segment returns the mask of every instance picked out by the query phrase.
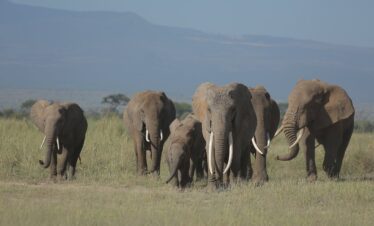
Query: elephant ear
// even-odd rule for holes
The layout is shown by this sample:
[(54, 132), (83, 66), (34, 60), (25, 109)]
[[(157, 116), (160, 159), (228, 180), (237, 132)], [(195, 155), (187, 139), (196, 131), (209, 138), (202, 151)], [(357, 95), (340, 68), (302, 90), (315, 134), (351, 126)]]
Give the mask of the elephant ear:
[(270, 107), (271, 111), (270, 120), (270, 136), (273, 137), (278, 127), (280, 120), (280, 112), (277, 102), (272, 99), (270, 99)]
[(345, 119), (353, 115), (355, 111), (353, 106), (352, 101), (346, 92), (341, 87), (337, 86), (330, 86), (325, 90), (327, 90), (322, 99), (323, 107), (317, 116), (315, 128), (320, 129), (324, 128), (341, 120)]
[(32, 108), (31, 106), (30, 117), (33, 123), (37, 126), (40, 131), (44, 133), (45, 123), (45, 117), (46, 117), (45, 113), (45, 109), (52, 104), (49, 101), (45, 100), (40, 100), (33, 104)]
[(142, 131), (143, 128), (144, 112), (141, 107), (136, 105), (136, 104), (131, 103), (129, 104), (128, 104), (125, 110), (124, 119), (125, 124), (127, 124), (127, 128), (133, 128), (139, 131)]
[(161, 99), (164, 104), (165, 123), (165, 125), (163, 129), (167, 131), (171, 131), (169, 129), (170, 124), (176, 119), (176, 111), (173, 101), (168, 98), (164, 92), (162, 92), (161, 95)]

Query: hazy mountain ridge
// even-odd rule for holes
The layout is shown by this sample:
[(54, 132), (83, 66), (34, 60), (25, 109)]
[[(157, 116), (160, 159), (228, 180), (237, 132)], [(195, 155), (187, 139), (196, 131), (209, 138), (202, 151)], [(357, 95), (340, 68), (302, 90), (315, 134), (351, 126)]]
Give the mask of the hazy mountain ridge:
[(209, 81), (221, 84), (233, 81), (242, 82), (250, 86), (261, 84), (266, 86), (276, 100), (286, 100), (289, 92), (299, 78), (319, 78), (346, 88), (356, 102), (367, 102), (374, 103), (374, 96), (367, 95), (374, 80), (374, 49), (330, 44), (312, 41), (256, 35), (230, 36), (204, 33), (196, 30), (155, 25), (132, 13), (104, 12), (82, 12), (58, 10), (14, 4), (6, 1), (0, 1), (0, 88), (31, 89), (120, 90), (129, 95), (142, 89), (161, 89), (178, 99), (189, 99), (199, 83)]

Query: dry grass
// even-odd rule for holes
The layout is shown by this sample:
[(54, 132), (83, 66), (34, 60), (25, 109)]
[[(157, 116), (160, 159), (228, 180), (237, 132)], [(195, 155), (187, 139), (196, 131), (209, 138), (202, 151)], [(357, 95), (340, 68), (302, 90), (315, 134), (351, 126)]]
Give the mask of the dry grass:
[(135, 159), (132, 142), (128, 139), (121, 120), (117, 118), (104, 118), (97, 121), (90, 120), (86, 143), (82, 155), (82, 164), (78, 164), (77, 180), (55, 184), (47, 180), (49, 172), (41, 168), (36, 161), (45, 155), (38, 148), (43, 137), (30, 122), (23, 120), (0, 119), (0, 225), (151, 225), (333, 225), (371, 225), (374, 220), (374, 134), (355, 134), (345, 158), (342, 171), (342, 181), (329, 181), (321, 170), (323, 151), (320, 147), (317, 151), (317, 160), (319, 179), (316, 183), (308, 183), (305, 179), (304, 159), (302, 155), (290, 162), (281, 162), (273, 160), (276, 154), (287, 151), (283, 138), (277, 138), (274, 142), (269, 156), (268, 171), (271, 181), (262, 187), (254, 187), (251, 183), (233, 186), (230, 190), (210, 193), (206, 191), (204, 182), (199, 182), (193, 187), (182, 192), (162, 183), (168, 174), (166, 164), (162, 161), (161, 180), (151, 177), (137, 177), (135, 173)]

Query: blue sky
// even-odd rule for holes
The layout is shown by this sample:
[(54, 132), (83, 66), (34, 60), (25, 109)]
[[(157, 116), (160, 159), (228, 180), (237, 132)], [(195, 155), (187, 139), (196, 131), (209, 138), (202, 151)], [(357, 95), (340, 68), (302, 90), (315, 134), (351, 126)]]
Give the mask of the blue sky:
[(262, 0), (156, 0), (51, 0), (11, 0), (15, 2), (64, 9), (79, 10), (131, 11), (140, 15), (152, 23), (172, 26), (193, 28), (208, 32), (227, 34), (232, 35), (251, 34), (268, 35), (322, 41), (337, 44), (343, 44), (374, 47), (374, 1), (367, 0)]

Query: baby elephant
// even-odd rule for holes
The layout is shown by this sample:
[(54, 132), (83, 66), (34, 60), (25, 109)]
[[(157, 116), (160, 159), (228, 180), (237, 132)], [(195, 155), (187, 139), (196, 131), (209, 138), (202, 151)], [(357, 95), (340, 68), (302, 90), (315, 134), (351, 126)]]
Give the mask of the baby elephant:
[(196, 177), (200, 178), (204, 177), (202, 162), (205, 155), (205, 142), (202, 133), (201, 123), (191, 114), (190, 114), (182, 121), (175, 119), (170, 126), (170, 145), (167, 154), (167, 161), (169, 168), (170, 176), (165, 183), (169, 183), (172, 179), (174, 185), (182, 188), (192, 181), (195, 170), (196, 172)]

